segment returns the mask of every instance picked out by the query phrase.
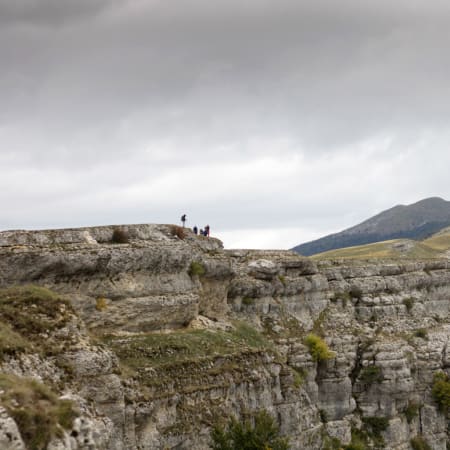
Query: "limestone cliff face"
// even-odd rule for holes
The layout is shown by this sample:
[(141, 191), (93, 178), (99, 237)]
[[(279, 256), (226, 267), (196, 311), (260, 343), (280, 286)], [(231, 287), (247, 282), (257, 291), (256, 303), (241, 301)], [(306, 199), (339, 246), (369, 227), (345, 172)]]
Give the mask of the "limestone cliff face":
[[(39, 353), (35, 347), (3, 355), (1, 372), (37, 378), (78, 403), (80, 412), (71, 429), (49, 443), (48, 449), (209, 449), (211, 427), (232, 415), (244, 419), (264, 408), (275, 418), (294, 449), (340, 448), (359, 435), (367, 448), (411, 449), (411, 439), (420, 436), (435, 450), (446, 450), (448, 437), (446, 413), (440, 410), (432, 395), (433, 375), (439, 371), (450, 372), (448, 355), (450, 290), (450, 261), (334, 261), (317, 263), (287, 251), (224, 251), (220, 241), (188, 234), (181, 240), (166, 225), (138, 225), (125, 227), (130, 239), (127, 244), (112, 243), (113, 227), (27, 232), (0, 232), (0, 288), (32, 284), (51, 289), (69, 302), (74, 311), (66, 325), (47, 333), (49, 339), (64, 339), (64, 345), (52, 355)], [(26, 448), (17, 427), (5, 409), (0, 411), (0, 448)], [(304, 338), (310, 332), (323, 337), (335, 356), (325, 361), (313, 360)]]

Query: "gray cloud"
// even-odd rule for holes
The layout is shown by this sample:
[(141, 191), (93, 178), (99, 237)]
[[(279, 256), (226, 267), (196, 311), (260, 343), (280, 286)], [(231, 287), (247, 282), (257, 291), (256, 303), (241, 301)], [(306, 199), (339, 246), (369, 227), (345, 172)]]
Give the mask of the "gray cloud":
[[(169, 220), (177, 209), (187, 208), (197, 217), (213, 217), (223, 230), (298, 225), (326, 229), (348, 225), (393, 204), (430, 195), (450, 196), (442, 164), (424, 166), (423, 154), (447, 162), (450, 58), (445, 46), (449, 38), (450, 5), (440, 0), (387, 2), (267, 0), (212, 2), (204, 0), (53, 1), (0, 2), (0, 164), (3, 173), (0, 198), (12, 211), (0, 227), (45, 223), (70, 225), (75, 222), (128, 221)], [(27, 189), (18, 179), (40, 188)]]

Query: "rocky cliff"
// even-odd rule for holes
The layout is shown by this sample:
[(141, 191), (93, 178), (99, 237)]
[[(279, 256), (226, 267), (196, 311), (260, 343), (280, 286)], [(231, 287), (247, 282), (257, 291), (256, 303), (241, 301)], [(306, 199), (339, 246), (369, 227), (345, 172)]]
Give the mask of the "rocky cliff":
[[(129, 239), (124, 243), (113, 242), (113, 227), (42, 231), (0, 232), (0, 449), (48, 448), (53, 449), (210, 449), (210, 428), (233, 416), (244, 420), (265, 409), (275, 418), (293, 449), (383, 448), (392, 449), (428, 448), (445, 450), (448, 442), (447, 416), (450, 397), (445, 374), (450, 372), (449, 341), (450, 260), (316, 262), (287, 251), (226, 251), (217, 239), (179, 233), (172, 225), (140, 225), (122, 227)], [(328, 344), (328, 357), (315, 353), (306, 336)], [(436, 394), (436, 373), (445, 385), (440, 400)], [(38, 432), (42, 427), (50, 431), (43, 435)]]

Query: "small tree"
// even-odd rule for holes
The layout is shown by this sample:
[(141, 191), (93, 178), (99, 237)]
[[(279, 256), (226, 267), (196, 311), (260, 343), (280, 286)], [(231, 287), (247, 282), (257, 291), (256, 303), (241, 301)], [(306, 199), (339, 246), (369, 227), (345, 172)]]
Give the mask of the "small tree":
[(283, 438), (279, 436), (279, 427), (275, 424), (273, 419), (267, 412), (263, 410), (256, 415), (253, 427), (250, 421), (246, 421), (243, 423), (238, 422), (235, 418), (231, 418), (230, 422), (226, 428), (216, 426), (213, 430), (211, 434), (213, 442), (212, 449), (217, 450), (288, 450), (289, 446), (287, 438)]

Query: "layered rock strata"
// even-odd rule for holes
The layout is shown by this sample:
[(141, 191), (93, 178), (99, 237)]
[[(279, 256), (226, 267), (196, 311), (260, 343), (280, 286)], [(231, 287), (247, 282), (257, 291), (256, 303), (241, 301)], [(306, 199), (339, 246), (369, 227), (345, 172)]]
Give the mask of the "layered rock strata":
[[(64, 325), (48, 332), (48, 340), (65, 341), (53, 355), (37, 351), (43, 336), (28, 336), (31, 347), (2, 355), (2, 373), (38, 379), (78, 405), (79, 413), (71, 428), (50, 442), (47, 448), (74, 449), (210, 449), (210, 428), (232, 416), (243, 420), (264, 409), (274, 417), (294, 449), (340, 448), (357, 438), (368, 448), (411, 449), (411, 439), (419, 438), (435, 450), (445, 450), (448, 439), (446, 411), (442, 411), (432, 395), (433, 375), (440, 371), (450, 373), (447, 346), (449, 338), (450, 262), (446, 260), (410, 261), (331, 261), (315, 262), (286, 251), (223, 250), (220, 241), (186, 232), (180, 240), (172, 225), (135, 225), (121, 227), (128, 237), (128, 243), (112, 243), (114, 227), (42, 231), (0, 232), (0, 287), (7, 288), (32, 284), (51, 289), (74, 308)], [(13, 437), (6, 448), (26, 448), (19, 429), (5, 409), (0, 416), (0, 442), (5, 442), (5, 433)], [(309, 332), (324, 339), (334, 356), (322, 361), (314, 359), (304, 341)]]

